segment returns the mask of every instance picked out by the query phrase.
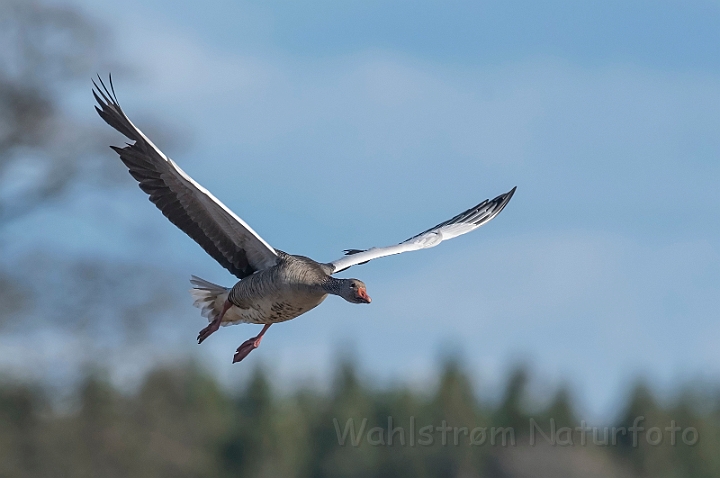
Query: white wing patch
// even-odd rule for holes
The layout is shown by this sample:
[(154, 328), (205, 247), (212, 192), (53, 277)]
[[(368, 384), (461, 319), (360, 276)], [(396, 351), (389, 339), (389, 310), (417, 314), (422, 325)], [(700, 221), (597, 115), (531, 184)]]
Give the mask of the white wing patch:
[(399, 244), (380, 248), (375, 247), (363, 251), (349, 250), (345, 256), (330, 263), (336, 273), (355, 265), (361, 264), (371, 260), (405, 252), (435, 247), (443, 241), (465, 234), (487, 223), (503, 210), (515, 192), (516, 188), (491, 200), (487, 200), (442, 223)]

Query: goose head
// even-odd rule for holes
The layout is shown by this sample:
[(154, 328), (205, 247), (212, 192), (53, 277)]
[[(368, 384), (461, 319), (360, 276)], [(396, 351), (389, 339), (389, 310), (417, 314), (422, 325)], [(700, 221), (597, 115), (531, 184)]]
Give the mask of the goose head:
[(343, 283), (338, 294), (347, 301), (353, 303), (370, 303), (371, 299), (367, 293), (366, 286), (362, 281), (355, 279), (347, 279), (342, 281)]

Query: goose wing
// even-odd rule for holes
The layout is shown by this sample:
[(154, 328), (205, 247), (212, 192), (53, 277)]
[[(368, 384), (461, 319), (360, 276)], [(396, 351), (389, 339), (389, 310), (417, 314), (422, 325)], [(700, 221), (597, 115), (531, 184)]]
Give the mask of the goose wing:
[(119, 106), (110, 77), (110, 90), (98, 76), (102, 89), (93, 80), (93, 94), (98, 104), (96, 110), (103, 120), (132, 141), (122, 148), (113, 146), (130, 173), (139, 183), (140, 188), (149, 195), (150, 201), (154, 203), (169, 220), (194, 240), (211, 256), (234, 275), (241, 279), (258, 271), (276, 264), (279, 254), (247, 224), (208, 191), (192, 179), (173, 161), (163, 153), (132, 123)]
[(486, 200), (448, 220), (437, 225), (398, 244), (385, 247), (373, 248), (365, 250), (351, 249), (345, 251), (345, 256), (330, 263), (334, 273), (342, 271), (354, 265), (363, 264), (371, 260), (391, 255), (433, 247), (444, 241), (467, 233), (478, 228), (491, 220), (501, 212), (510, 200), (516, 190), (515, 186), (512, 190), (491, 200)]

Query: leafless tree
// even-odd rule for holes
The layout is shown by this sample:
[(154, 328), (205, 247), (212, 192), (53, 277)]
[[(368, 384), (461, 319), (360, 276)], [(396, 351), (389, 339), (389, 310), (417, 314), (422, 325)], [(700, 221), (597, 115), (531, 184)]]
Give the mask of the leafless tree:
[[(54, 204), (63, 194), (77, 190), (77, 184), (96, 183), (118, 173), (123, 169), (108, 147), (116, 139), (99, 119), (81, 121), (69, 112), (66, 98), (82, 88), (87, 88), (88, 111), (91, 107), (90, 80), (97, 72), (125, 70), (121, 65), (108, 63), (105, 59), (112, 57), (107, 41), (108, 32), (76, 8), (34, 0), (0, 0), (0, 235), (13, 222), (26, 217), (44, 206)], [(53, 325), (92, 336), (107, 332), (102, 323), (125, 329), (129, 338), (169, 303), (168, 290), (158, 278), (164, 272), (123, 264), (111, 264), (97, 258), (73, 258), (53, 256), (50, 250), (32, 251), (29, 259), (4, 258), (0, 265), (0, 331), (13, 333), (24, 330), (34, 319), (43, 318), (43, 326)], [(7, 247), (0, 240), (0, 257)], [(32, 298), (42, 296), (42, 302)]]
[(85, 165), (98, 156), (104, 136), (98, 132), (99, 126), (81, 124), (65, 111), (62, 103), (64, 95), (80, 81), (87, 83), (95, 68), (99, 67), (106, 47), (103, 38), (90, 20), (73, 8), (46, 4), (31, 0), (0, 0), (0, 228), (9, 222), (25, 215), (63, 193)]

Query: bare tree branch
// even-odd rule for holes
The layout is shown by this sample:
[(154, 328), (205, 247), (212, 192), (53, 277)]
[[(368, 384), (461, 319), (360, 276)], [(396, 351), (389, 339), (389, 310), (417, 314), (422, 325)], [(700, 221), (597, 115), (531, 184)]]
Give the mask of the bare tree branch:
[[(0, 227), (29, 213), (63, 193), (77, 175), (82, 165), (96, 159), (99, 150), (107, 135), (97, 133), (97, 126), (80, 124), (63, 111), (61, 100), (65, 91), (78, 81), (87, 81), (98, 63), (105, 46), (103, 38), (91, 21), (75, 9), (32, 1), (0, 0)], [(32, 164), (33, 174), (23, 187), (17, 187), (18, 178), (17, 169)]]

